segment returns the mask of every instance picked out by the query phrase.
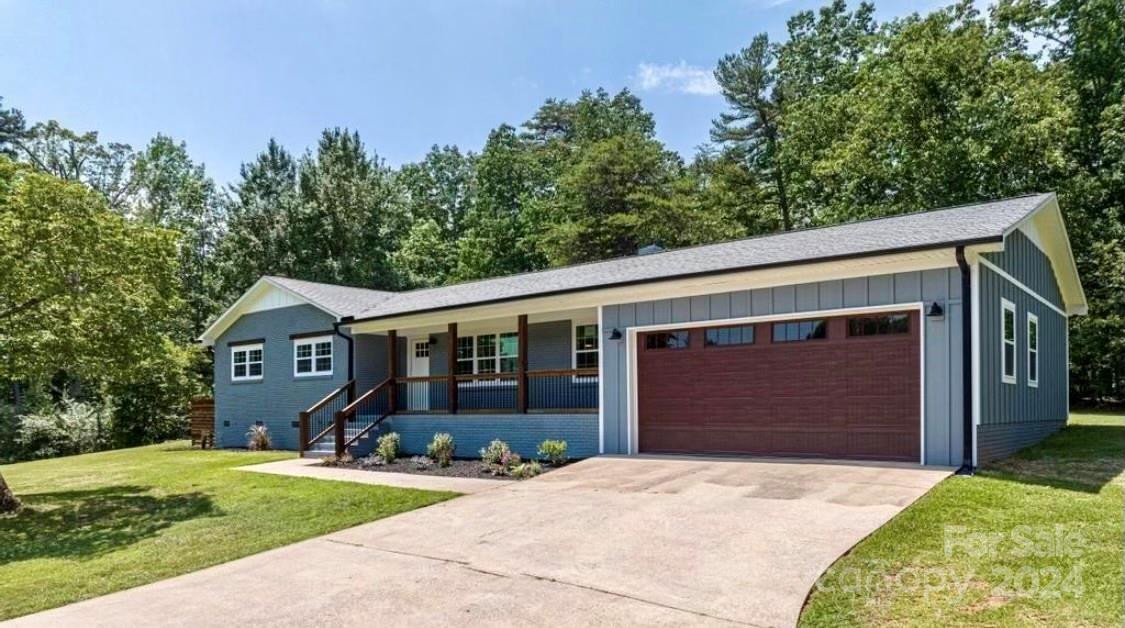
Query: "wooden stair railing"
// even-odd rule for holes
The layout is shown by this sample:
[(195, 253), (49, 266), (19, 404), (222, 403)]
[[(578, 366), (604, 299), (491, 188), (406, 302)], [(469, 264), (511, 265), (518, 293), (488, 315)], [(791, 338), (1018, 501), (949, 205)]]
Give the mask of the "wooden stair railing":
[(356, 384), (354, 378), (334, 390), (306, 410), (299, 413), (298, 421), (299, 427), (299, 452), (302, 456), (316, 443), (333, 431), (334, 427), (334, 418), (337, 411), (354, 401)]
[[(394, 412), (394, 397), (395, 379), (388, 378), (363, 394), (345, 407), (335, 413), (333, 425), (335, 450), (336, 457), (342, 456), (348, 448), (362, 438), (388, 416)], [(356, 424), (349, 436), (347, 427), (349, 423)]]

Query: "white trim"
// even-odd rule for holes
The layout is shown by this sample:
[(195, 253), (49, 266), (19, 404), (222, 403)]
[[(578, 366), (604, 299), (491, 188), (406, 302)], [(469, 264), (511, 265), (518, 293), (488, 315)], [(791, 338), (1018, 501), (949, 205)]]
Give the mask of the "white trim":
[(589, 326), (593, 325), (597, 327), (595, 336), (598, 344), (596, 349), (592, 350), (583, 350), (582, 353), (590, 353), (594, 351), (598, 352), (599, 364), (600, 362), (600, 356), (603, 346), (601, 335), (601, 326), (597, 323), (585, 322), (571, 319), (571, 333), (570, 346), (572, 369), (577, 369), (577, 356), (579, 352), (577, 344), (577, 328), (580, 326)]
[[(1039, 330), (1040, 328), (1038, 316), (1030, 312), (1027, 312), (1025, 340), (1027, 371), (1027, 386), (1034, 388), (1038, 388), (1039, 382), (1039, 369), (1040, 365), (1039, 356)], [(1033, 322), (1035, 326), (1035, 349), (1033, 350), (1031, 346), (1031, 327)], [(1035, 376), (1033, 380), (1032, 376), (1032, 364), (1035, 363)]]
[(925, 314), (924, 306), (919, 306), (919, 340), (920, 344), (919, 361), (919, 375), (920, 407), (919, 411), (920, 429), (920, 450), (919, 465), (926, 465), (926, 441), (925, 437), (926, 429), (926, 415), (927, 383), (925, 375), (926, 371), (926, 326), (927, 318)]
[(1051, 261), (1052, 269), (1058, 283), (1068, 313), (1072, 315), (1083, 315), (1087, 313), (1088, 305), (1077, 267), (1063, 216), (1058, 204), (1056, 194), (1050, 193), (1040, 205), (1004, 232), (1005, 241), (1011, 233), (1019, 230), (1029, 237)]
[(664, 323), (631, 327), (626, 330), (626, 359), (627, 411), (626, 415), (628, 454), (639, 454), (639, 424), (638, 409), (637, 358), (638, 334), (665, 329), (685, 329), (803, 319), (913, 310), (919, 311), (920, 338), (923, 349), (920, 359), (920, 417), (923, 448), (920, 453), (920, 464), (924, 464), (925, 402), (925, 356), (924, 352), (925, 332), (925, 302), (920, 301), (885, 305), (818, 310), (676, 323)]
[(598, 420), (599, 442), (599, 454), (605, 454), (605, 390), (606, 382), (604, 362), (604, 344), (605, 334), (603, 322), (603, 306), (598, 306), (597, 311), (597, 323), (600, 335), (599, 340), (598, 369)]
[[(1004, 298), (1000, 298), (1000, 318), (999, 322), (1001, 346), (1000, 350), (1001, 382), (1007, 384), (1016, 384), (1018, 369), (1018, 323), (1016, 304)], [(1005, 320), (1007, 312), (1011, 312), (1013, 323), (1012, 327), (1013, 335), (1011, 340), (1012, 354), (1011, 375), (1008, 375), (1008, 366), (1006, 346), (1009, 342), (1006, 336), (1006, 329)]]
[[(242, 344), (229, 347), (230, 351), (230, 377), (232, 382), (261, 381), (264, 376), (264, 343), (255, 343), (253, 344)], [(249, 351), (257, 349), (261, 352), (261, 360), (254, 362), (261, 364), (261, 374), (254, 376), (249, 375), (249, 366), (252, 362), (249, 359)], [(247, 360), (245, 363), (247, 375), (239, 376), (235, 376), (235, 364), (234, 355), (238, 352), (247, 352)]]
[[(334, 358), (335, 348), (334, 337), (329, 335), (315, 337), (297, 338), (292, 339), (291, 344), (293, 360), (293, 376), (298, 378), (324, 376), (329, 376), (333, 374), (334, 370)], [(297, 363), (298, 359), (297, 354), (297, 348), (301, 345), (312, 345), (312, 352), (308, 358), (303, 358), (311, 360), (312, 371), (302, 373), (298, 372)], [(327, 342), (331, 348), (328, 356), (330, 361), (330, 365), (328, 370), (316, 370), (316, 364), (317, 358), (325, 356), (317, 356), (315, 350), (316, 344)]]
[(1066, 312), (1043, 297), (994, 264), (983, 258), (979, 258), (981, 264), (1007, 281), (1042, 303), (1065, 318), (1068, 316)]
[[(263, 295), (266, 290), (276, 290), (300, 302), (311, 305), (330, 315), (336, 320), (340, 320), (340, 314), (284, 286), (267, 276), (263, 276), (249, 288), (229, 307), (200, 335), (199, 340), (205, 346), (213, 346), (220, 335), (242, 315), (256, 310), (253, 306), (258, 298)], [(276, 309), (273, 307), (266, 307), (260, 309)]]

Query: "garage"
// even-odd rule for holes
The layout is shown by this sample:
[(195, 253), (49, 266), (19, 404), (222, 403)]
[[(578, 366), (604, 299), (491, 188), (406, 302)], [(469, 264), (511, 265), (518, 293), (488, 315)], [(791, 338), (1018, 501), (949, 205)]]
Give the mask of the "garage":
[(887, 460), (920, 461), (920, 318), (917, 310), (718, 325), (642, 332), (637, 337), (637, 399), (638, 449), (643, 453), (737, 454)]

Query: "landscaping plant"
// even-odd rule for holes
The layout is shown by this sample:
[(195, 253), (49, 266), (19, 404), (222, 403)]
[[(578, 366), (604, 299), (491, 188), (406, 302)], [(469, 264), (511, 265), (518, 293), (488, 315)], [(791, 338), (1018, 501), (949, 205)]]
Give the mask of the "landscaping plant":
[(271, 449), (271, 439), (267, 427), (263, 425), (253, 425), (247, 433), (248, 443), (248, 449), (255, 451), (263, 451)]
[(567, 462), (567, 442), (564, 440), (545, 440), (539, 445), (538, 454), (540, 458), (545, 460), (553, 466), (561, 466)]
[(452, 462), (455, 451), (455, 445), (453, 437), (448, 433), (436, 433), (431, 442), (427, 447), (427, 456), (432, 459), (441, 467), (448, 467)]
[(395, 432), (390, 432), (379, 437), (377, 443), (376, 451), (379, 457), (386, 463), (393, 463), (398, 456), (401, 440), (399, 434)]
[(518, 479), (526, 479), (534, 477), (542, 473), (543, 469), (539, 462), (532, 460), (512, 467), (510, 471), (510, 475)]

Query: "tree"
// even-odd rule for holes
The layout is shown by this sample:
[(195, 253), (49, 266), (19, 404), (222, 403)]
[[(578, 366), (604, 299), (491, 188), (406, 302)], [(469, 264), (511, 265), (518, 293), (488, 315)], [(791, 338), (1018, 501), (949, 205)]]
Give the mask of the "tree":
[(289, 242), (294, 256), (293, 267), (295, 274), (305, 279), (362, 287), (387, 289), (396, 287), (399, 281), (388, 261), (402, 234), (394, 229), (395, 217), (401, 210), (401, 195), (388, 170), (376, 156), (369, 156), (358, 133), (337, 129), (323, 131), (316, 153), (308, 153), (300, 160), (298, 177), (300, 202), (294, 214)]
[(15, 496), (1, 474), (0, 476), (0, 513), (9, 513), (19, 511), (22, 505), (20, 501)]
[(470, 213), (475, 202), (474, 159), (471, 155), (464, 155), (455, 147), (443, 147), (433, 146), (421, 162), (402, 166), (395, 177), (404, 194), (401, 223), (393, 228), (407, 233), (391, 262), (402, 274), (407, 286), (433, 286), (447, 282), (452, 276), (456, 263), (456, 243), (463, 233), (465, 217)]
[(528, 206), (540, 194), (542, 177), (538, 163), (529, 145), (520, 138), (514, 127), (502, 125), (490, 133), (482, 152), (474, 161), (474, 180), (475, 200), (466, 213), (463, 223), (465, 227), (455, 245), (456, 264), (455, 277), (462, 280), (483, 278), (528, 271), (543, 267), (546, 263), (529, 234)]
[(226, 203), (227, 226), (216, 252), (216, 268), (220, 275), (219, 301), (223, 303), (232, 302), (261, 276), (273, 274), (288, 275), (293, 273), (294, 257), (289, 241), (292, 229), (292, 223), (299, 202), (297, 162), (278, 142), (271, 138), (265, 151), (259, 154), (253, 162), (241, 164), (240, 172), (241, 180), (233, 186)]
[[(180, 323), (180, 287), (175, 266), (176, 234), (134, 223), (109, 210), (103, 197), (80, 184), (61, 180), (0, 156), (0, 357), (0, 381), (37, 381), (63, 370), (88, 380), (132, 378), (148, 356), (164, 351), (164, 342)], [(15, 504), (6, 485), (0, 480), (0, 508), (12, 508)]]
[(1055, 138), (1065, 151), (1066, 163), (1054, 179), (1043, 186), (1057, 188), (1089, 304), (1089, 315), (1070, 320), (1072, 376), (1071, 384), (1076, 398), (1096, 401), (1125, 399), (1125, 281), (1121, 276), (1125, 261), (1125, 12), (1119, 0), (1002, 0), (994, 10), (995, 21), (1026, 41), (1033, 40), (1047, 62), (1044, 72), (1059, 77), (1068, 114), (1065, 132)]
[(179, 232), (179, 270), (189, 313), (190, 328), (185, 331), (182, 340), (189, 341), (198, 336), (216, 312), (214, 254), (222, 219), (214, 182), (206, 175), (204, 166), (193, 162), (187, 151), (186, 144), (159, 133), (136, 158), (134, 182), (135, 192), (126, 214), (139, 223)]

